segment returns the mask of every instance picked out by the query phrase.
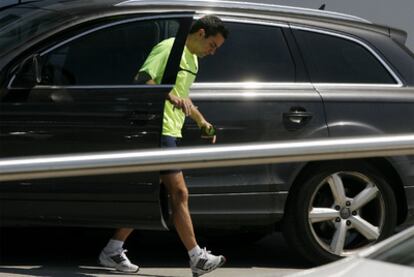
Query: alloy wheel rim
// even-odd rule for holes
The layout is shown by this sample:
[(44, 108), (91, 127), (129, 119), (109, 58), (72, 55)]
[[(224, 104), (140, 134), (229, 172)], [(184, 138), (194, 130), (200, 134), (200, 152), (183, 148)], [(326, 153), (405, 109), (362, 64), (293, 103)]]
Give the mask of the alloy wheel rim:
[(318, 184), (311, 198), (308, 209), (308, 223), (312, 233), (317, 243), (324, 249), (333, 255), (342, 256), (348, 256), (366, 247), (375, 243), (379, 238), (384, 224), (385, 216), (385, 204), (382, 194), (374, 180), (358, 172), (344, 172), (336, 172), (328, 176)]

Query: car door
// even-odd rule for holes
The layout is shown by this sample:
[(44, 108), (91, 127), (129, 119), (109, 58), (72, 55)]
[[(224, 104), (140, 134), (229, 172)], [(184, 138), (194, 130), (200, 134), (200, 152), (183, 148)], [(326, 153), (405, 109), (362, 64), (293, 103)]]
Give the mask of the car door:
[[(1, 157), (18, 157), (51, 154), (66, 154), (103, 151), (134, 150), (159, 147), (164, 101), (174, 82), (185, 41), (186, 33), (192, 20), (191, 14), (183, 16), (165, 15), (146, 17), (130, 17), (115, 21), (111, 20), (79, 27), (73, 32), (69, 30), (61, 36), (65, 39), (51, 42), (31, 54), (8, 82), (7, 91), (2, 95), (0, 112), (1, 118)], [(158, 172), (31, 180), (2, 183), (0, 196), (2, 204), (2, 221), (6, 222), (86, 225), (99, 226), (134, 226), (140, 228), (164, 228), (160, 208), (160, 189)], [(134, 83), (134, 77), (154, 45), (170, 36), (177, 37), (170, 55), (162, 85), (143, 85)], [(28, 85), (28, 80), (35, 75), (38, 80), (35, 86)]]
[[(217, 144), (271, 142), (304, 138), (316, 138), (328, 136), (321, 98), (309, 81), (292, 37), (291, 31), (286, 24), (280, 23), (229, 18), (224, 18), (229, 29), (229, 37), (215, 55), (201, 59), (198, 77), (191, 91), (191, 97), (194, 103), (210, 122), (217, 128)], [(221, 168), (185, 171), (185, 174), (190, 193), (190, 208), (197, 226), (209, 227), (226, 226), (231, 228), (249, 225), (270, 225), (282, 216), (289, 186), (294, 172), (299, 168), (300, 164), (282, 164)], [(200, 140), (200, 131), (192, 121), (186, 121), (182, 145), (205, 145), (209, 142)]]

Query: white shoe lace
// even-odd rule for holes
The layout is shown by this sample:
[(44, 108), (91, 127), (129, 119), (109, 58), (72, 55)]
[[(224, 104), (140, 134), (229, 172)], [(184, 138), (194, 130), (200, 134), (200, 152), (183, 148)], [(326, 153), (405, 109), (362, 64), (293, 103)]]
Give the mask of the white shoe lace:
[(201, 261), (199, 260), (204, 260), (202, 263), (197, 266), (199, 270), (202, 270), (203, 272), (207, 272), (211, 270), (214, 265), (213, 259), (218, 258), (210, 253), (212, 252), (208, 250), (204, 247), (204, 248), (200, 250), (202, 251), (197, 260), (197, 264)]
[(121, 253), (119, 254), (122, 258), (126, 259), (122, 262), (129, 264), (131, 264), (130, 260), (129, 259), (126, 255), (125, 253), (129, 251), (126, 249), (122, 249)]
[(211, 251), (206, 249), (206, 248), (205, 246), (202, 250), (202, 255), (201, 256), (209, 257), (210, 254), (211, 256)]

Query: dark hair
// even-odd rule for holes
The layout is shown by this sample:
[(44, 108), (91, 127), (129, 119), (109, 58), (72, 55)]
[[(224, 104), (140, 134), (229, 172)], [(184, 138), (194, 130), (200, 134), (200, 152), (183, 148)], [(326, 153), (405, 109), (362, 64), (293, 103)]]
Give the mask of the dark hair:
[(221, 19), (216, 16), (212, 15), (208, 15), (201, 18), (194, 22), (190, 30), (190, 34), (195, 33), (199, 30), (204, 28), (205, 32), (205, 37), (214, 36), (219, 33), (226, 39), (228, 35), (229, 31), (226, 28), (221, 20)]

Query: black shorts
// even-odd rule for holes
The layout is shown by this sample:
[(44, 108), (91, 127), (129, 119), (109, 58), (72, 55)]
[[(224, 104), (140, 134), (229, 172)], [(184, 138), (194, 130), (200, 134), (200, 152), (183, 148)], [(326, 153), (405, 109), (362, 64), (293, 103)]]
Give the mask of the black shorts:
[[(177, 143), (178, 139), (175, 137), (168, 136), (162, 135), (161, 138), (161, 148), (168, 148), (172, 149), (173, 148), (177, 148)], [(160, 174), (163, 175), (175, 173), (180, 173), (181, 171), (181, 169), (172, 169), (168, 170), (160, 171)]]

